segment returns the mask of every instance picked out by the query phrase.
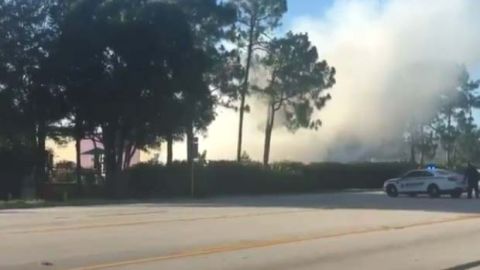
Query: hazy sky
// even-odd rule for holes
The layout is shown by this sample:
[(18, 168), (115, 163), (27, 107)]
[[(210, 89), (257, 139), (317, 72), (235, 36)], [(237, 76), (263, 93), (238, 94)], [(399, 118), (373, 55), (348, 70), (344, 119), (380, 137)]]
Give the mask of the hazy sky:
[[(281, 31), (307, 32), (320, 53), (320, 57), (337, 68), (337, 83), (330, 91), (333, 99), (318, 115), (325, 125), (318, 131), (303, 130), (293, 134), (288, 132), (278, 123), (273, 135), (271, 154), (273, 160), (290, 160), (309, 161), (332, 160), (350, 161), (368, 158), (373, 153), (398, 151), (392, 143), (400, 138), (403, 123), (412, 117), (428, 118), (434, 109), (433, 98), (448, 85), (452, 83), (455, 76), (453, 66), (465, 63), (475, 78), (480, 78), (480, 1), (472, 0), (351, 0), (289, 0), (289, 9)], [(211, 126), (206, 137), (200, 137), (200, 151), (207, 150), (207, 159), (231, 159), (235, 158), (238, 123), (237, 113), (219, 107), (217, 119)], [(252, 96), (249, 102), (253, 109), (245, 118), (244, 148), (252, 158), (259, 160), (262, 156), (264, 136), (263, 129), (267, 111), (260, 100)], [(185, 143), (178, 143), (175, 147), (174, 157), (178, 159), (185, 158)], [(64, 149), (57, 158), (74, 159), (73, 151)], [(256, 78), (262, 78), (262, 74), (252, 74)]]
[[(278, 124), (273, 134), (272, 156), (274, 160), (295, 160), (306, 161), (331, 160), (350, 161), (366, 159), (379, 153), (389, 157), (398, 154), (398, 149), (394, 143), (400, 140), (405, 122), (412, 118), (429, 118), (437, 105), (432, 102), (444, 88), (453, 83), (455, 77), (454, 66), (465, 63), (472, 72), (478, 70), (480, 59), (480, 16), (480, 1), (470, 0), (401, 0), (381, 1), (375, 0), (341, 1), (318, 1), (297, 0), (288, 2), (291, 6), (282, 29), (309, 33), (311, 39), (317, 47), (321, 57), (337, 68), (337, 83), (330, 91), (333, 99), (318, 115), (325, 125), (317, 132), (304, 130), (292, 135)], [(234, 158), (238, 119), (234, 112), (219, 110), (217, 121), (211, 126), (208, 138), (202, 141), (201, 149), (207, 149), (209, 158)], [(255, 159), (260, 159), (263, 151), (263, 128), (267, 110), (252, 98), (249, 103), (254, 107), (245, 122), (245, 150)], [(479, 72), (473, 72), (473, 76), (478, 78)], [(263, 74), (253, 74), (261, 78)]]

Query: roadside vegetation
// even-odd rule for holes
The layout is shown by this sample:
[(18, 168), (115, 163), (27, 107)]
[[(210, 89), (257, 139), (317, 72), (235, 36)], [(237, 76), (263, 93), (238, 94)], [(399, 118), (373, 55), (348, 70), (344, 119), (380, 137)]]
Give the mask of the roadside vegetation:
[[(385, 179), (397, 177), (407, 170), (412, 169), (412, 165), (408, 163), (362, 163), (352, 164), (330, 163), (318, 163), (306, 164), (290, 162), (273, 163), (270, 167), (265, 167), (261, 162), (212, 161), (207, 163), (196, 163), (194, 170), (194, 196), (198, 198), (210, 196), (235, 195), (295, 194), (302, 193), (337, 191), (355, 189), (377, 189), (381, 187)], [(120, 188), (117, 193), (117, 199), (148, 199), (183, 198), (192, 196), (192, 168), (187, 162), (175, 162), (169, 166), (160, 164), (146, 163), (137, 165), (124, 171), (118, 179)], [(102, 191), (103, 184), (100, 179), (100, 182), (83, 185), (81, 190), (76, 183), (69, 181), (63, 182), (59, 181), (45, 185), (43, 191), (43, 196), (50, 201), (67, 201), (88, 203), (85, 198), (95, 199), (92, 202), (97, 202), (105, 197)]]
[[(276, 127), (281, 126), (294, 133), (300, 129), (316, 130), (323, 127), (318, 113), (336, 96), (331, 90), (336, 82), (334, 64), (322, 59), (307, 33), (278, 33), (287, 9), (287, 0), (206, 0), (202, 1), (180, 0), (0, 0), (0, 98), (0, 200), (31, 197), (59, 200), (74, 197), (118, 198), (191, 195), (193, 188), (198, 195), (289, 193), (352, 188), (378, 188), (386, 178), (396, 176), (404, 170), (444, 155), (446, 167), (453, 167), (468, 160), (480, 161), (480, 132), (475, 123), (474, 110), (480, 106), (477, 90), (479, 82), (470, 78), (465, 66), (458, 66), (457, 84), (445, 86), (446, 92), (438, 96), (438, 113), (431, 117), (414, 117), (406, 124), (402, 138), (408, 145), (409, 158), (399, 163), (320, 164), (270, 163), (271, 142)], [(239, 113), (237, 148), (231, 150), (236, 161), (207, 161), (203, 155), (197, 162), (196, 136), (205, 134), (215, 117), (215, 109), (223, 106)], [(262, 100), (267, 107), (262, 163), (252, 162), (242, 148), (244, 116), (251, 108), (247, 98)], [(82, 168), (80, 141), (85, 138), (95, 140), (103, 145), (103, 170)], [(165, 164), (147, 163), (130, 168), (135, 151), (160, 147), (164, 144), (167, 154)], [(53, 164), (53, 153), (45, 147), (48, 138), (60, 144), (75, 142), (76, 161)], [(175, 162), (172, 143), (186, 141), (187, 157), (184, 163)], [(252, 72), (265, 73), (265, 81), (260, 83), (252, 80)], [(195, 181), (192, 189), (192, 167)]]

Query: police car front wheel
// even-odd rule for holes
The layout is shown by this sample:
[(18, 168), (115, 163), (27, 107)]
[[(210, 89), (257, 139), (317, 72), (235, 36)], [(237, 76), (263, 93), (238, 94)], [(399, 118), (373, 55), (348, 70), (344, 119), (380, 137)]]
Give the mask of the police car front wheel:
[(396, 197), (398, 196), (398, 192), (397, 188), (393, 185), (388, 185), (386, 189), (386, 192), (389, 197)]
[(440, 191), (437, 185), (432, 184), (432, 185), (429, 186), (427, 191), (430, 197), (433, 198), (438, 198), (440, 195)]

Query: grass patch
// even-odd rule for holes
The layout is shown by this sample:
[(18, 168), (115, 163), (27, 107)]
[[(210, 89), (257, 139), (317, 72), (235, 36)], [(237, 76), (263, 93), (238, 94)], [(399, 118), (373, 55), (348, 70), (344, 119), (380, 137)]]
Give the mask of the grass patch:
[(159, 202), (159, 200), (131, 200), (127, 199), (121, 200), (95, 199), (78, 199), (80, 200), (60, 201), (31, 200), (20, 200), (4, 201), (0, 201), (0, 210), (15, 209), (27, 209), (42, 208), (80, 206), (91, 206), (114, 205), (131, 204), (148, 203), (152, 203)]
[(47, 202), (43, 200), (11, 200), (9, 201), (0, 201), (0, 209), (13, 209), (32, 208), (41, 207), (47, 204)]

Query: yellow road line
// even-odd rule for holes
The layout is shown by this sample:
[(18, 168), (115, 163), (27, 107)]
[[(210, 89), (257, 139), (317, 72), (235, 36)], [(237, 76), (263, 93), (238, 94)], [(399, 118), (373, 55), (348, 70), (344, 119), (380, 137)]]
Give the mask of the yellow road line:
[(233, 215), (214, 216), (208, 217), (189, 218), (171, 219), (148, 220), (142, 221), (131, 221), (127, 222), (107, 223), (100, 224), (82, 225), (77, 226), (57, 227), (49, 227), (40, 229), (17, 231), (11, 232), (14, 234), (39, 233), (47, 233), (54, 232), (71, 231), (101, 228), (116, 227), (135, 226), (151, 224), (167, 223), (178, 222), (186, 222), (199, 221), (210, 220), (233, 219), (244, 218), (248, 217), (267, 216), (289, 214), (300, 213), (313, 212), (318, 210), (292, 210), (288, 211), (282, 211), (259, 213), (252, 213)]
[(449, 223), (476, 219), (480, 219), (480, 215), (467, 215), (469, 216), (464, 216), (441, 220), (422, 222), (401, 226), (384, 226), (375, 228), (365, 229), (329, 234), (315, 234), (307, 236), (289, 236), (278, 239), (245, 241), (224, 245), (209, 247), (174, 253), (167, 255), (143, 258), (95, 265), (69, 269), (70, 270), (99, 270), (143, 264), (185, 258), (187, 258), (237, 251), (258, 248), (262, 248), (288, 244), (332, 238), (371, 233), (382, 232), (392, 230), (396, 230)]

